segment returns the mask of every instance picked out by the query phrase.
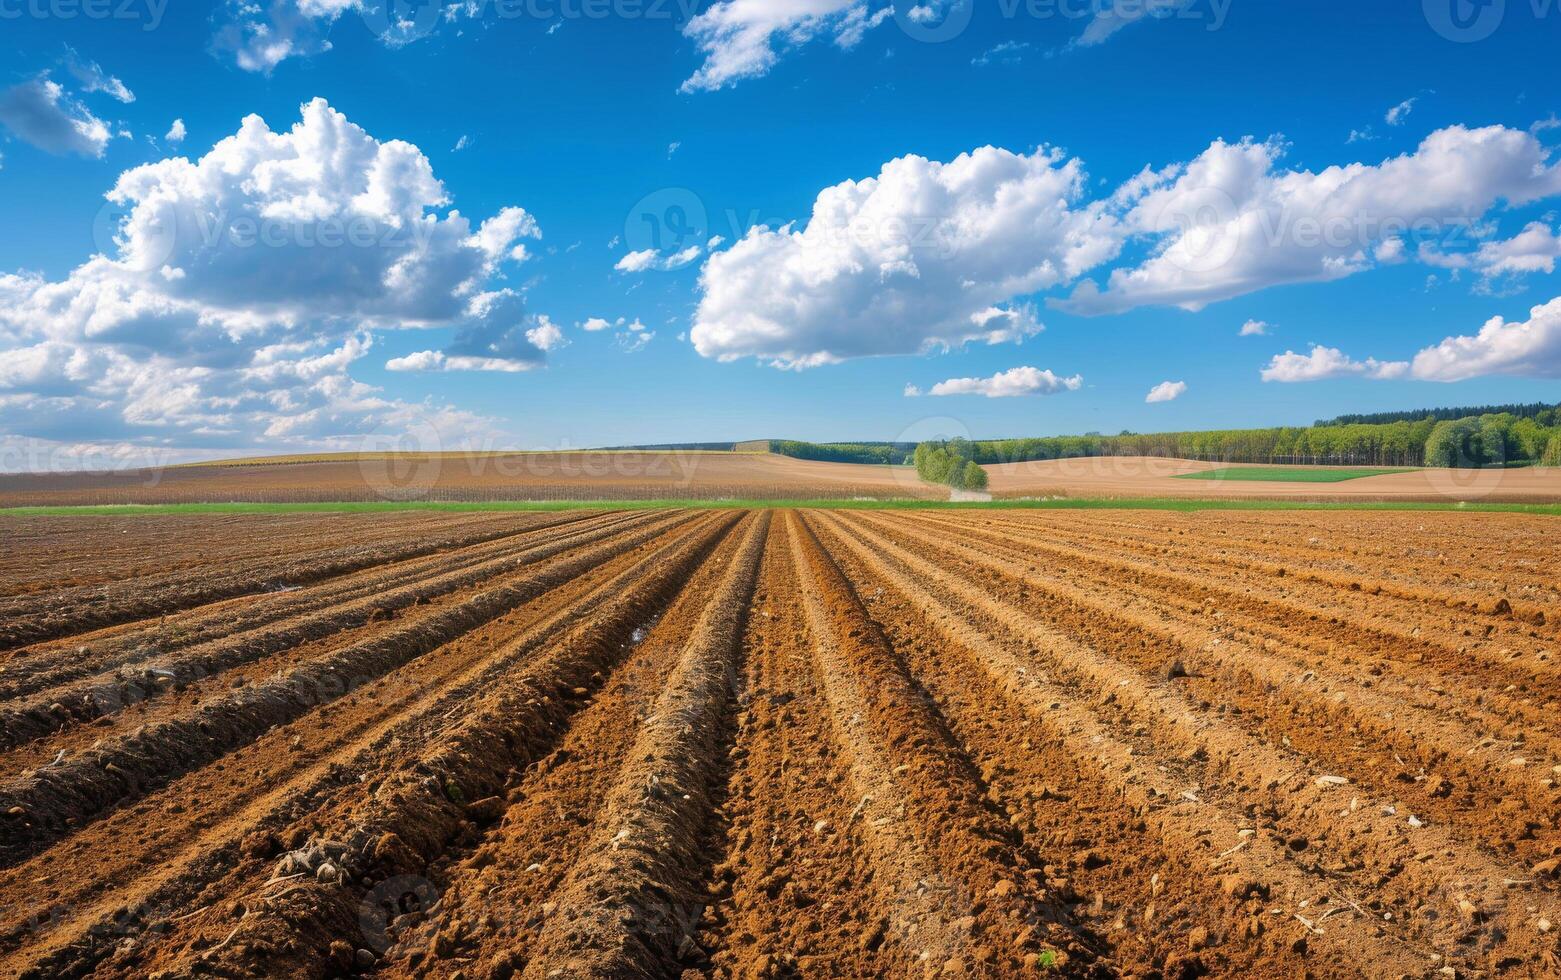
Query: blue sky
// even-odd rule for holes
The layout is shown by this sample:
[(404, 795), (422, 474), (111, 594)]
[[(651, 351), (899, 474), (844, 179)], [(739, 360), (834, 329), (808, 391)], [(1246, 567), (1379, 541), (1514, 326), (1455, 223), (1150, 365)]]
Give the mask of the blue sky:
[[(731, 0), (592, 0), (410, 4), (395, 28), (374, 0), (278, 0), (255, 7), (134, 0), (0, 0), (0, 331), (0, 469), (365, 445), (366, 440), (533, 448), (770, 437), (890, 439), (940, 430), (994, 436), (1304, 423), (1336, 413), (1561, 397), (1561, 291), (1556, 278), (1561, 5), (1440, 0), (1370, 4), (1184, 0), (1150, 7), (1044, 0)], [(277, 233), (274, 244), (233, 245), (246, 217)], [(321, 231), (363, 232), (358, 244), (319, 245)]]

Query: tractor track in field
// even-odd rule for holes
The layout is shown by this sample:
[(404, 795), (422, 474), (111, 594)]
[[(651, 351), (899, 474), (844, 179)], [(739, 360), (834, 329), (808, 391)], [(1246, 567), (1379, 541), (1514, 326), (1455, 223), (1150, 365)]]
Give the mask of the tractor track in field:
[[(48, 611), (52, 595), (112, 595), (70, 625), (59, 609), (45, 620), (68, 635), (0, 652), (0, 977), (165, 980), (206, 977), (540, 980), (554, 978), (1019, 977), (1545, 977), (1561, 975), (1561, 723), (1556, 722), (1559, 595), (1542, 573), (1554, 553), (1547, 519), (1413, 514), (1230, 514), (670, 510), (363, 522), (218, 517), (159, 573), (141, 552), (155, 537), (121, 518), (26, 528), (25, 552), (62, 555), (58, 572), (0, 562), (0, 604)], [(292, 592), (254, 587), (280, 567), (311, 576)], [(106, 566), (92, 570), (82, 533), (106, 539)]]

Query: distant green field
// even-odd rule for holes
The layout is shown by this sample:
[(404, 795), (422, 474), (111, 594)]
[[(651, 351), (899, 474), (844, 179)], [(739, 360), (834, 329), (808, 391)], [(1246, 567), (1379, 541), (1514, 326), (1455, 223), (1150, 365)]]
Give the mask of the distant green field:
[(1410, 471), (1403, 468), (1376, 468), (1250, 467), (1232, 466), (1202, 472), (1180, 475), (1178, 479), (1268, 482), (1337, 483), (1362, 478)]
[(623, 510), (691, 508), (702, 509), (743, 508), (849, 509), (1052, 510), (1150, 510), (1188, 512), (1215, 510), (1248, 511), (1426, 511), (1504, 513), (1561, 516), (1561, 503), (1533, 504), (1516, 503), (1296, 501), (1251, 499), (1229, 500), (1163, 498), (1058, 498), (1039, 500), (999, 500), (988, 502), (954, 502), (899, 499), (883, 500), (663, 500), (539, 502), (471, 502), (219, 503), (136, 505), (56, 506), (0, 508), (0, 519), (61, 516), (127, 516), (227, 514), (326, 513), (377, 513), (403, 511), (474, 512), (525, 512), (582, 509)]

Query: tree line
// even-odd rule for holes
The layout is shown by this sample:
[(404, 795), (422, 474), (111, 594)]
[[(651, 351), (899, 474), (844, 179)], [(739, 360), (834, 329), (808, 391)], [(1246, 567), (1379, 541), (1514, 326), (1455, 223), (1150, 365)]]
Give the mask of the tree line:
[(772, 453), (803, 459), (833, 462), (865, 463), (891, 465), (902, 465), (909, 462), (916, 447), (913, 443), (884, 443), (864, 442), (819, 444), (793, 440), (771, 440), (769, 446)]
[[(1430, 410), (1419, 418), (1326, 423), (1312, 426), (1108, 435), (1097, 434), (994, 440), (953, 440), (923, 444), (859, 442), (819, 444), (790, 440), (770, 441), (771, 452), (805, 459), (893, 465), (914, 464), (921, 472), (925, 460), (940, 477), (931, 482), (948, 483), (956, 463), (981, 465), (1096, 456), (1153, 456), (1236, 463), (1467, 467), (1528, 465), (1561, 466), (1561, 406), (1499, 406), (1513, 411)], [(947, 456), (933, 457), (939, 449)]]
[(1381, 424), (1399, 421), (1417, 421), (1429, 418), (1435, 421), (1450, 421), (1479, 416), (1508, 414), (1518, 418), (1534, 418), (1541, 426), (1549, 428), (1561, 425), (1561, 406), (1554, 406), (1547, 403), (1530, 403), (1458, 408), (1421, 409), (1409, 411), (1343, 415), (1329, 420), (1319, 420), (1314, 426), (1323, 426), (1357, 424)]
[(1096, 456), (1157, 456), (1223, 462), (1297, 464), (1467, 467), (1561, 464), (1561, 426), (1542, 424), (1540, 417), (1518, 417), (1508, 412), (1442, 420), (1429, 417), (1413, 421), (1234, 430), (1081, 436), (985, 441), (973, 442), (975, 462), (982, 464)]

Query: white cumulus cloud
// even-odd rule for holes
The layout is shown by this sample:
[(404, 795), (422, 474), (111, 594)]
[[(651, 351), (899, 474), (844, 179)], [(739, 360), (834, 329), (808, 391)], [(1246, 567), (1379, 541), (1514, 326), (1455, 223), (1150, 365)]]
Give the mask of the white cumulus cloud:
[(1561, 297), (1531, 308), (1527, 321), (1510, 322), (1497, 315), (1487, 321), (1475, 335), (1450, 337), (1417, 353), (1412, 362), (1412, 374), (1417, 379), (1433, 381), (1455, 381), (1491, 375), (1561, 378)]
[[(1144, 305), (1174, 305), (1191, 310), (1276, 285), (1340, 279), (1373, 266), (1373, 254), (1386, 242), (1420, 226), (1476, 225), (1500, 202), (1516, 205), (1561, 193), (1561, 167), (1532, 133), (1496, 126), (1477, 129), (1454, 126), (1431, 133), (1415, 151), (1374, 164), (1358, 163), (1315, 171), (1278, 169), (1284, 147), (1275, 141), (1216, 142), (1190, 163), (1142, 173), (1114, 196), (1125, 229), (1153, 244), (1152, 256), (1136, 267), (1113, 270), (1103, 291), (1093, 280), (1082, 283), (1067, 299), (1050, 301), (1059, 308), (1086, 315), (1120, 312)], [(1391, 262), (1401, 250), (1389, 248), (1381, 253)]]
[(54, 155), (72, 154), (92, 158), (101, 158), (113, 134), (108, 124), (96, 116), (46, 74), (0, 91), (0, 123), (25, 142)]
[[(1055, 394), (1065, 391), (1077, 391), (1083, 386), (1082, 376), (1061, 377), (1050, 371), (1027, 366), (1019, 366), (984, 378), (972, 377), (949, 379), (935, 384), (927, 394), (934, 396), (978, 395), (990, 398), (997, 398)], [(908, 386), (906, 394), (911, 395), (913, 390)]]
[(172, 145), (177, 145), (183, 142), (187, 135), (187, 130), (182, 118), (176, 118), (165, 136), (165, 140)]
[(475, 229), (450, 203), (427, 158), (410, 143), (378, 141), (321, 100), (314, 100), (290, 130), (275, 131), (255, 115), (198, 159), (169, 158), (124, 172), (106, 196), (126, 212), (110, 243), (60, 281), (27, 272), (0, 276), (0, 386), (0, 436), (69, 442), (85, 439), (194, 451), (207, 447), (282, 446), (350, 448), (368, 432), (436, 421), (449, 435), (495, 431), (493, 422), (455, 409), (396, 401), (351, 378), (349, 368), (369, 354), (375, 329), (454, 327), (456, 340), (443, 351), (418, 354), (423, 366), (464, 357), (537, 367), (556, 338), (549, 321), (527, 314), (518, 293), (486, 288), (514, 254), (515, 238), (536, 233), (530, 216), (511, 208)]
[(1390, 126), (1399, 126), (1404, 123), (1418, 101), (1418, 97), (1411, 97), (1388, 109), (1383, 120)]
[(1082, 164), (1046, 147), (1028, 155), (985, 146), (945, 163), (911, 155), (888, 162), (877, 176), (836, 185), (820, 192), (805, 226), (759, 227), (706, 261), (700, 276), (701, 296), (690, 335), (699, 354), (727, 361), (751, 356), (786, 368), (802, 368), (863, 356), (912, 353), (974, 341), (991, 343), (1016, 339), (1040, 329), (1029, 309), (1007, 305), (1012, 298), (1063, 283), (1116, 254), (1121, 239), (1100, 207), (1080, 204), (1085, 180)]
[(631, 274), (649, 271), (671, 271), (688, 266), (703, 254), (703, 246), (696, 243), (677, 252), (664, 255), (653, 249), (638, 250), (627, 253), (614, 265), (615, 270)]
[(1145, 399), (1146, 403), (1159, 403), (1173, 401), (1185, 393), (1188, 387), (1186, 383), (1181, 381), (1165, 381), (1154, 386), (1148, 393)]
[(128, 104), (135, 102), (135, 96), (123, 81), (105, 71), (99, 64), (81, 59), (74, 50), (67, 46), (65, 65), (76, 79), (84, 93), (104, 93), (122, 103)]
[(1480, 377), (1503, 376), (1561, 379), (1561, 297), (1531, 308), (1526, 321), (1508, 321), (1499, 315), (1491, 318), (1473, 335), (1449, 336), (1436, 345), (1421, 349), (1410, 361), (1355, 360), (1336, 348), (1314, 347), (1308, 356), (1289, 352), (1275, 357), (1261, 375), (1265, 381), (1295, 382), (1354, 376), (1375, 379), (1407, 379), (1436, 382), (1451, 382)]
[(1290, 351), (1274, 356), (1261, 374), (1262, 380), (1286, 383), (1314, 381), (1346, 377), (1363, 377), (1377, 379), (1403, 378), (1410, 371), (1408, 362), (1381, 362), (1371, 358), (1361, 361), (1354, 360), (1338, 349), (1318, 345), (1313, 347), (1308, 354), (1300, 354)]
[(1418, 258), (1426, 264), (1445, 269), (1475, 271), (1487, 282), (1502, 277), (1519, 277), (1536, 273), (1553, 273), (1561, 253), (1561, 237), (1544, 222), (1534, 221), (1510, 239), (1482, 242), (1474, 251), (1451, 253), (1442, 251), (1432, 243), (1422, 243)]
[(1244, 337), (1251, 336), (1266, 336), (1271, 326), (1267, 322), (1254, 319), (1248, 319), (1241, 327), (1238, 335)]
[(386, 47), (401, 48), (434, 30), (442, 16), (447, 20), (463, 9), (462, 5), (436, 6), (437, 0), (294, 0), (227, 0), (213, 42), (213, 49), (229, 56), (243, 70), (269, 74), (286, 59), (312, 57), (332, 50), (329, 34), (343, 15), (353, 11), (362, 14), (362, 24), (372, 30)]
[(683, 92), (712, 91), (767, 74), (778, 61), (781, 49), (798, 47), (820, 37), (830, 37), (838, 47), (848, 50), (860, 43), (867, 30), (877, 26), (893, 13), (891, 5), (872, 12), (865, 0), (721, 0), (690, 20), (682, 32), (694, 41), (705, 61), (681, 86)]

